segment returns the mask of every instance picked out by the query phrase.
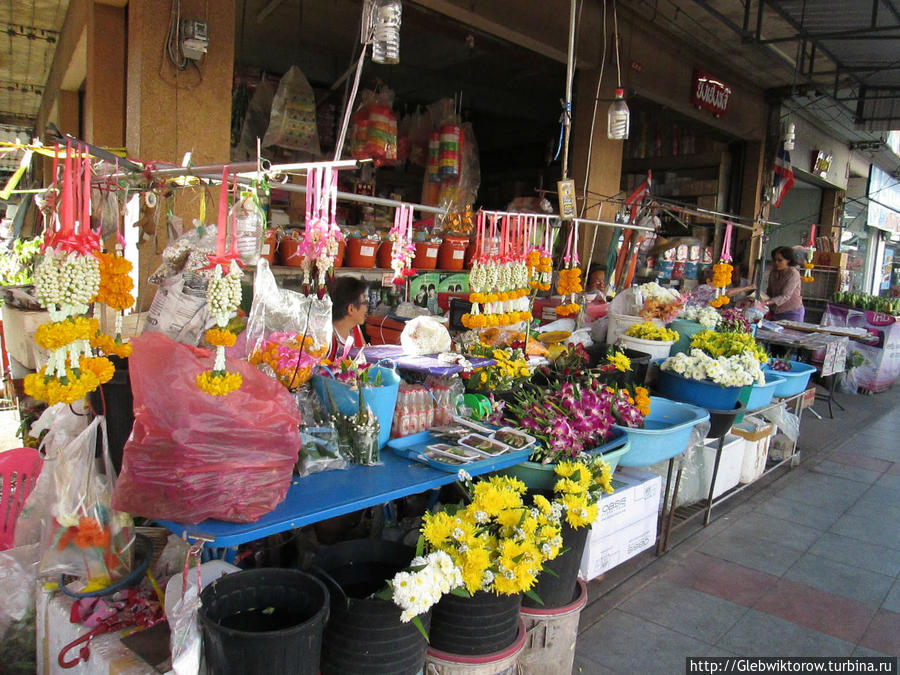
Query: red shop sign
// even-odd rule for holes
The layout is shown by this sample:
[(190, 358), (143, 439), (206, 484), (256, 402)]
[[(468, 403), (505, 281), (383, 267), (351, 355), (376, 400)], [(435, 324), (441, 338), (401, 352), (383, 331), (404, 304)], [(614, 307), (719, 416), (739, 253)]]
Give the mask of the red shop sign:
[(696, 107), (707, 110), (715, 116), (723, 116), (727, 111), (728, 104), (732, 93), (731, 87), (703, 71), (695, 70), (693, 74), (691, 100)]

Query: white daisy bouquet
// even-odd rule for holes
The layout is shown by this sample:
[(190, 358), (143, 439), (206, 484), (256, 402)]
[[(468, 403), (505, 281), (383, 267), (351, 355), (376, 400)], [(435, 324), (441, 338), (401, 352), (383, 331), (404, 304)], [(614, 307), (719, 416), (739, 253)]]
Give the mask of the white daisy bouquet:
[(765, 383), (765, 377), (759, 362), (752, 353), (746, 352), (730, 356), (720, 356), (715, 358), (698, 349), (692, 349), (690, 354), (680, 353), (665, 360), (661, 366), (662, 370), (673, 372), (686, 378), (700, 381), (705, 380), (727, 387), (739, 387)]
[(678, 318), (696, 322), (709, 329), (715, 329), (719, 324), (721, 320), (721, 315), (712, 307), (707, 305), (703, 306), (688, 306), (683, 309)]

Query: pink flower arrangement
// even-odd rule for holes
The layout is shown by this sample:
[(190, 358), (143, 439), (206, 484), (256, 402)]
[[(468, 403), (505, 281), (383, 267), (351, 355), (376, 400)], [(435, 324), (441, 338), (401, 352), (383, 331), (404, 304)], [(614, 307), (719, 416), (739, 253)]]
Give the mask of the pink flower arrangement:
[(540, 443), (532, 456), (532, 460), (544, 463), (552, 463), (577, 456), (580, 452), (594, 449), (608, 439), (613, 425), (617, 423), (632, 427), (642, 427), (644, 417), (635, 405), (628, 390), (610, 388), (594, 377), (589, 376), (581, 381), (564, 383), (549, 391), (532, 389), (523, 391), (518, 394), (514, 403), (507, 406), (507, 420), (517, 425), (538, 439)]
[(742, 311), (736, 308), (726, 308), (719, 310), (721, 321), (718, 330), (724, 332), (751, 333), (750, 323), (744, 315)]

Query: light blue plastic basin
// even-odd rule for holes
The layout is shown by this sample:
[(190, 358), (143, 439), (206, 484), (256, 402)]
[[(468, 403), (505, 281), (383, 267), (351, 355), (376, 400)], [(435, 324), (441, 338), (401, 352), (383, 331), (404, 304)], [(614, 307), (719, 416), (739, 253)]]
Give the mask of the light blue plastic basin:
[(777, 385), (773, 395), (777, 397), (787, 397), (796, 395), (806, 390), (811, 376), (817, 370), (814, 366), (804, 363), (796, 361), (789, 361), (791, 367), (791, 371), (777, 371), (773, 369), (767, 364), (763, 367), (766, 372), (773, 372), (782, 377), (783, 381)]
[(628, 434), (631, 449), (619, 459), (619, 465), (636, 467), (649, 466), (680, 454), (686, 450), (691, 436), (691, 432), (694, 426), (709, 419), (709, 414), (705, 409), (689, 404), (653, 396), (650, 405), (650, 413), (646, 419), (644, 428), (640, 429), (614, 425)]
[(762, 385), (754, 385), (743, 387), (740, 394), (739, 401), (744, 403), (748, 412), (764, 407), (770, 403), (778, 387), (785, 379), (780, 372), (769, 370), (764, 370), (764, 374), (766, 379), (766, 383)]

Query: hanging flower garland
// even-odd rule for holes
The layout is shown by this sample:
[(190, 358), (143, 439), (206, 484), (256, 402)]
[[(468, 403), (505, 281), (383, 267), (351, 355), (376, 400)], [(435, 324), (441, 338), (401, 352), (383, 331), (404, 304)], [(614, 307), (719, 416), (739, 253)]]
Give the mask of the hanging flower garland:
[[(552, 261), (550, 235), (552, 229), (547, 222), (541, 236), (543, 245), (535, 246), (533, 240), (527, 256), (527, 265), (530, 289), (537, 291), (549, 291), (551, 287), (552, 275)], [(535, 217), (531, 217), (529, 224), (530, 228), (529, 239), (533, 239), (537, 230)]]
[(507, 215), (502, 221), (499, 234), (497, 228), (497, 217), (492, 214), (490, 230), (487, 229), (484, 212), (479, 212), (477, 219), (476, 257), (470, 275), (470, 291), (469, 299), (473, 306), (471, 312), (463, 315), (462, 324), (470, 329), (511, 325), (532, 319), (529, 304), (528, 271), (525, 254), (525, 222), (518, 216), (514, 221)]
[(115, 253), (98, 253), (100, 277), (100, 284), (95, 300), (105, 304), (116, 312), (114, 332), (114, 336), (99, 333), (91, 339), (91, 346), (107, 355), (112, 355), (122, 358), (130, 357), (132, 350), (131, 345), (122, 341), (122, 312), (134, 305), (134, 298), (131, 292), (134, 284), (130, 274), (133, 264), (121, 255), (122, 247), (121, 242), (117, 246)]
[(581, 271), (577, 252), (578, 242), (578, 229), (577, 222), (573, 221), (570, 227), (566, 251), (564, 258), (564, 267), (560, 270), (557, 285), (557, 292), (564, 297), (569, 295), (569, 302), (558, 305), (555, 309), (556, 314), (561, 317), (572, 316), (579, 312), (581, 305), (575, 301), (575, 295), (582, 292)]
[(315, 268), (317, 288), (325, 288), (327, 276), (333, 268), (335, 259), (339, 251), (340, 244), (344, 237), (336, 220), (337, 188), (337, 170), (331, 166), (308, 168), (307, 176), (306, 210), (304, 236), (298, 254), (302, 256), (301, 267), (304, 275), (303, 285), (310, 286), (312, 269)]
[[(98, 333), (99, 323), (85, 316), (100, 287), (99, 235), (90, 229), (91, 164), (86, 147), (74, 147), (67, 141), (63, 166), (63, 183), (58, 204), (59, 211), (48, 218), (43, 239), (44, 258), (35, 270), (35, 289), (38, 300), (48, 311), (52, 321), (39, 329), (35, 336), (36, 343), (50, 351), (48, 363), (37, 372), (26, 376), (24, 386), (28, 395), (52, 405), (59, 402), (72, 404), (111, 379), (115, 367), (104, 357), (93, 357), (90, 340)], [(53, 181), (57, 180), (60, 146), (56, 146), (53, 159)]]
[(228, 228), (228, 166), (223, 168), (222, 185), (220, 195), (216, 253), (209, 255), (210, 266), (212, 273), (207, 286), (207, 305), (215, 320), (216, 326), (206, 331), (205, 338), (217, 351), (212, 369), (198, 374), (196, 378), (197, 386), (208, 394), (215, 396), (224, 396), (239, 388), (243, 382), (240, 373), (227, 373), (225, 348), (235, 343), (237, 335), (228, 329), (230, 319), (235, 315), (241, 301), (242, 293), (240, 280), (243, 275), (238, 263), (239, 257), (236, 246), (236, 223), (232, 222), (231, 250), (226, 251), (226, 232)]
[(812, 272), (814, 268), (813, 259), (816, 251), (815, 244), (816, 224), (811, 225), (809, 239), (805, 249), (806, 261), (803, 265), (804, 271), (800, 281), (807, 283), (812, 283), (815, 279)]
[(719, 262), (713, 265), (713, 278), (711, 284), (716, 290), (716, 295), (710, 302), (710, 306), (717, 308), (723, 307), (731, 302), (724, 289), (732, 283), (732, 278), (733, 266), (731, 265), (732, 259), (730, 251), (732, 228), (732, 223), (728, 222), (725, 230)]
[(394, 224), (388, 237), (392, 241), (391, 266), (394, 273), (392, 283), (402, 285), (407, 277), (415, 275), (415, 270), (411, 267), (415, 254), (415, 245), (413, 241), (413, 230), (412, 226), (413, 218), (412, 207), (405, 205), (401, 205), (395, 209), (395, 217)]

